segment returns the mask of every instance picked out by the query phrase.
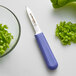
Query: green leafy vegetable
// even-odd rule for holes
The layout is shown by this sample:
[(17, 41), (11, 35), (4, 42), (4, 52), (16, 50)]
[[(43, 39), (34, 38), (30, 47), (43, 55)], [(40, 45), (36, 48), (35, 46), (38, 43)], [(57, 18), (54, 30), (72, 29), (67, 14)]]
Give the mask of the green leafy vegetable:
[(60, 22), (60, 24), (57, 24), (55, 35), (56, 33), (56, 35), (60, 40), (63, 45), (70, 45), (72, 43), (70, 42), (76, 43), (76, 23), (67, 22), (67, 24), (64, 20), (64, 22)]
[(8, 29), (7, 25), (3, 25), (3, 27), (1, 23), (0, 25), (0, 56), (1, 56), (5, 53), (7, 48), (9, 48), (9, 45), (11, 41), (12, 38), (13, 40), (13, 35), (12, 37), (11, 33), (10, 33), (6, 30)]
[(67, 4), (68, 3), (72, 2), (76, 2), (76, 0), (51, 0), (52, 3), (54, 8), (59, 8)]

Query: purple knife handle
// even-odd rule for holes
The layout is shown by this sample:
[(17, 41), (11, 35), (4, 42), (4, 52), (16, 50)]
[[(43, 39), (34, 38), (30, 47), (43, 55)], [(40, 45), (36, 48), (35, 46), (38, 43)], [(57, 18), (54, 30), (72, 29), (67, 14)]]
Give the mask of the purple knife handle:
[(36, 39), (38, 44), (43, 56), (46, 63), (49, 69), (53, 70), (57, 68), (58, 64), (55, 57), (54, 56), (50, 47), (43, 33), (38, 33), (40, 34), (36, 34), (35, 37)]

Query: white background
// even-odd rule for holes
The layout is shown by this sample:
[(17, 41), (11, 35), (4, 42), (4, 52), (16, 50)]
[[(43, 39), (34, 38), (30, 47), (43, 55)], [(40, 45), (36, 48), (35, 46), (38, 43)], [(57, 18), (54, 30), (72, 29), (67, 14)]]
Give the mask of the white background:
[[(13, 11), (19, 20), (21, 25), (21, 36), (19, 41), (17, 45), (13, 51), (11, 53), (4, 57), (0, 59), (0, 76), (75, 76), (76, 74), (76, 44), (73, 44), (69, 46), (62, 46), (62, 45), (59, 40), (59, 39), (56, 38), (55, 35), (56, 24), (60, 22), (61, 21), (65, 21), (63, 20), (75, 22), (76, 20), (76, 4), (67, 6), (64, 7), (59, 9), (55, 9), (53, 8), (51, 3), (50, 0), (0, 0), (0, 5), (6, 6), (8, 8)], [(26, 6), (28, 6), (33, 12), (38, 22), (40, 27), (44, 33), (55, 56), (57, 60), (59, 65), (57, 69), (53, 71), (52, 71), (47, 68), (41, 53), (40, 50), (37, 45), (36, 41), (34, 37), (34, 32), (32, 28), (31, 24), (26, 13)]]

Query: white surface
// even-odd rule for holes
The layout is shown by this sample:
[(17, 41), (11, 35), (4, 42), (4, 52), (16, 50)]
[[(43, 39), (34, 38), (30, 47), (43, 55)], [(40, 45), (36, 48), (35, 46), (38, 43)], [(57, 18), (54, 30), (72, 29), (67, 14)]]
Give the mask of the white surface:
[[(21, 24), (21, 37), (19, 42), (16, 47), (11, 53), (4, 57), (0, 59), (0, 76), (75, 76), (76, 74), (76, 44), (72, 44), (71, 46), (66, 46), (66, 47), (61, 45), (60, 41), (55, 37), (55, 32), (56, 24), (60, 22), (61, 20), (65, 20), (75, 22), (76, 20), (76, 14), (75, 12), (76, 8), (72, 9), (75, 6), (68, 6), (67, 8), (65, 7), (61, 9), (55, 10), (52, 7), (50, 0), (0, 0), (0, 4), (5, 6), (12, 10), (15, 13), (19, 20)], [(40, 26), (40, 27), (44, 33), (49, 43), (56, 58), (59, 64), (58, 68), (54, 71), (50, 71), (46, 66), (42, 56), (38, 47), (36, 41), (34, 37), (34, 32), (32, 28), (29, 20), (26, 13), (26, 9), (25, 6), (27, 6), (31, 8), (34, 13), (35, 16)]]

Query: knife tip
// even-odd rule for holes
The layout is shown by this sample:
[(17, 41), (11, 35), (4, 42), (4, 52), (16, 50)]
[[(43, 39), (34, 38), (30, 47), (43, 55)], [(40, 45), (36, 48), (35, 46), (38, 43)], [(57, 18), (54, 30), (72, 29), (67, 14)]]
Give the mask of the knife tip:
[(29, 6), (25, 6), (26, 11), (28, 7)]
[(32, 12), (31, 11), (29, 7), (26, 7), (26, 10), (28, 14)]

